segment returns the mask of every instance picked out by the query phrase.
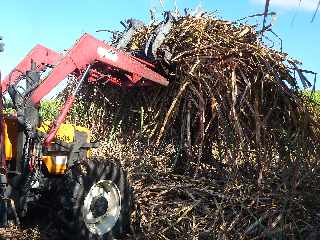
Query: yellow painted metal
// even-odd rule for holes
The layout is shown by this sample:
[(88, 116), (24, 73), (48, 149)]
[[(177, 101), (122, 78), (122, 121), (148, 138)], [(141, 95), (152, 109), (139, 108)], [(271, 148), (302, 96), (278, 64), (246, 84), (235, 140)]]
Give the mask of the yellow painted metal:
[[(9, 161), (16, 158), (17, 144), (18, 140), (19, 126), (17, 119), (15, 117), (5, 116), (4, 119), (4, 134), (5, 156), (7, 161)], [(41, 157), (42, 158), (50, 174), (64, 174), (67, 167), (67, 156), (62, 153), (58, 152), (54, 152), (49, 155)], [(85, 132), (88, 136), (87, 141), (89, 144), (90, 140), (90, 130), (84, 127), (78, 126), (71, 124), (62, 124), (57, 133), (57, 138), (62, 141), (67, 143), (71, 143), (75, 141), (75, 131)], [(46, 121), (38, 128), (38, 131), (45, 133), (49, 131), (51, 124), (50, 122)], [(92, 153), (90, 150), (86, 152), (88, 156)]]
[[(74, 140), (75, 130), (75, 126), (71, 124), (62, 124), (58, 130), (56, 134), (57, 139), (58, 139), (67, 143), (72, 143)], [(48, 121), (44, 121), (38, 129), (38, 131), (45, 133), (48, 133), (50, 129), (51, 124), (52, 123)]]
[(16, 148), (18, 136), (18, 123), (16, 118), (6, 116), (5, 118), (4, 116), (4, 142), (5, 154), (5, 158), (8, 162), (16, 157)]
[[(43, 156), (43, 160), (46, 166), (49, 173), (52, 174), (64, 174), (65, 171), (67, 167), (67, 156), (65, 155), (60, 155), (63, 153), (56, 152), (58, 153), (53, 153), (49, 156)], [(75, 141), (75, 131), (85, 132), (87, 135), (87, 141), (89, 144), (90, 140), (90, 130), (87, 128), (79, 126), (77, 126), (73, 124), (62, 124), (58, 130), (56, 134), (57, 139), (67, 143), (71, 143)], [(38, 131), (45, 133), (46, 133), (50, 130), (51, 122), (46, 121), (42, 123), (42, 124), (38, 129)], [(90, 149), (87, 153), (88, 157), (91, 153), (91, 152)]]
[[(64, 174), (66, 170), (67, 166), (67, 156), (59, 155), (61, 156), (57, 155), (58, 156), (52, 155), (54, 156), (43, 156), (42, 159), (45, 164), (47, 169), (50, 174)], [(57, 158), (64, 158), (65, 160), (64, 162), (58, 161), (60, 162), (56, 161), (59, 159)]]

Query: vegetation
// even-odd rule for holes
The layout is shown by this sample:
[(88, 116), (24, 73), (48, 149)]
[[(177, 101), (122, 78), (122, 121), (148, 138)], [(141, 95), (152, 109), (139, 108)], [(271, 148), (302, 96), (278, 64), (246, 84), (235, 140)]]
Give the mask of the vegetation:
[[(96, 138), (102, 142), (96, 154), (117, 157), (128, 170), (136, 198), (136, 210), (134, 214), (136, 234), (149, 239), (260, 239), (264, 238), (277, 239), (304, 239), (317, 236), (320, 220), (318, 216), (320, 171), (318, 159), (320, 155), (319, 109), (314, 101), (301, 93), (300, 85), (310, 85), (296, 61), (289, 58), (286, 54), (267, 47), (261, 40), (261, 33), (256, 31), (254, 27), (239, 23), (226, 22), (203, 13), (202, 17), (179, 16), (172, 30), (161, 47), (158, 54), (157, 69), (168, 77), (170, 82), (168, 87), (131, 88), (127, 89), (110, 87), (105, 85), (84, 85), (77, 106), (86, 111), (69, 117), (69, 121), (90, 126)], [(138, 32), (128, 47), (128, 51), (144, 50), (147, 41), (158, 24), (151, 24)], [(74, 83), (70, 83), (62, 98), (67, 96)], [(168, 52), (172, 54), (170, 58), (166, 58)]]
[[(101, 140), (101, 145), (94, 154), (117, 158), (128, 171), (135, 195), (135, 207), (133, 215), (133, 238), (155, 239), (319, 239), (320, 163), (319, 92), (302, 94), (298, 82), (308, 85), (297, 62), (283, 53), (267, 47), (261, 40), (261, 33), (251, 26), (221, 20), (204, 13), (200, 18), (189, 15), (177, 17), (172, 30), (159, 50), (160, 56), (157, 60), (157, 70), (169, 78), (170, 83), (167, 88), (157, 86), (146, 88), (113, 88), (102, 84), (91, 85), (86, 82), (67, 121), (92, 128), (94, 140)], [(58, 100), (42, 102), (41, 115), (46, 120), (52, 120), (74, 85), (73, 81)], [(137, 32), (127, 51), (143, 50), (151, 34), (159, 25), (154, 23)], [(172, 54), (171, 58), (165, 58), (167, 50)]]
[(312, 101), (313, 101), (317, 104), (320, 105), (320, 91), (313, 91), (315, 92), (310, 91), (306, 91), (305, 94), (306, 96), (310, 97)]

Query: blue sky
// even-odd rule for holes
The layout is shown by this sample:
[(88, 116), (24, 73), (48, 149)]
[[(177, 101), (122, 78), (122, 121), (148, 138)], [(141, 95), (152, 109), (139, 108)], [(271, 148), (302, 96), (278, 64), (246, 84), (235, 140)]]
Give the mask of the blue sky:
[[(96, 33), (95, 31), (100, 29), (123, 30), (120, 21), (129, 18), (135, 18), (140, 19), (147, 23), (149, 19), (149, 9), (154, 8), (160, 13), (164, 9), (168, 10), (173, 8), (176, 4), (180, 9), (196, 7), (199, 3), (208, 11), (217, 11), (219, 16), (224, 19), (235, 20), (250, 15), (263, 12), (264, 8), (264, 0), (163, 0), (163, 8), (158, 0), (138, 0), (132, 1), (116, 0), (52, 0), (48, 1), (40, 0), (12, 0), (1, 2), (0, 9), (1, 13), (0, 28), (0, 35), (4, 36), (5, 52), (0, 55), (0, 68), (3, 75), (7, 74), (27, 53), (35, 44), (40, 43), (57, 51), (62, 51), (72, 46), (75, 40), (79, 38), (83, 33), (88, 32), (101, 39), (108, 39), (108, 34), (104, 32)], [(304, 63), (304, 68), (320, 73), (320, 66), (319, 62), (320, 56), (320, 13), (316, 18), (314, 22), (310, 23), (315, 8), (318, 0), (303, 0), (299, 7), (299, 0), (271, 0), (270, 10), (277, 13), (273, 29), (283, 39), (283, 50)], [(320, 77), (316, 88), (320, 90)], [(260, 24), (263, 18), (257, 18)]]

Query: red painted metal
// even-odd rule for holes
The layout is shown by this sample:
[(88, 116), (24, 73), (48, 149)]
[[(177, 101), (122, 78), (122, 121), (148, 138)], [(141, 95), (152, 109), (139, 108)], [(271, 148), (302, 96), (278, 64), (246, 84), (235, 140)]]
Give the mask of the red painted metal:
[(45, 145), (48, 146), (51, 144), (54, 138), (56, 133), (58, 130), (60, 126), (63, 122), (72, 106), (76, 96), (72, 95), (70, 96), (69, 96), (66, 102), (62, 108), (58, 117), (51, 128), (50, 132), (49, 132), (47, 137), (45, 140)]
[(134, 56), (131, 56), (132, 58), (142, 63), (151, 68), (155, 68), (155, 65), (144, 60)]
[(88, 66), (84, 72), (83, 73), (81, 77), (78, 81), (76, 86), (73, 92), (68, 98), (65, 104), (62, 108), (59, 117), (54, 121), (53, 125), (52, 125), (48, 135), (45, 140), (45, 145), (48, 146), (50, 145), (62, 123), (63, 123), (68, 113), (72, 106), (75, 99), (76, 95), (80, 88), (83, 83), (87, 77), (90, 70), (92, 66), (90, 65), (88, 65)]
[[(154, 71), (155, 66), (148, 62), (139, 58), (132, 56), (101, 41), (88, 34), (84, 34), (68, 52), (64, 57), (51, 50), (38, 44), (5, 79), (2, 83), (3, 88), (2, 92), (6, 91), (9, 85), (19, 80), (21, 76), (27, 72), (30, 68), (32, 60), (38, 64), (36, 70), (40, 71), (45, 69), (49, 65), (55, 65), (53, 69), (37, 88), (32, 92), (31, 97), (32, 102), (36, 104), (56, 86), (70, 74), (79, 77), (83, 71), (87, 68), (78, 84), (80, 86), (81, 82), (86, 79), (91, 83), (95, 84), (101, 81), (106, 81), (112, 84), (122, 86), (140, 86), (149, 85), (156, 83), (166, 86), (169, 82), (162, 76)], [(62, 108), (59, 116), (53, 124), (45, 141), (45, 145), (50, 145), (58, 129), (68, 113), (73, 104), (75, 97), (75, 92), (67, 100), (65, 104)], [(150, 81), (141, 81), (142, 79)]]
[(15, 68), (9, 75), (5, 77), (5, 78), (1, 83), (2, 89), (2, 93), (6, 92), (9, 86), (9, 84), (12, 84), (19, 80), (22, 75), (26, 73), (26, 71), (30, 70), (31, 64), (32, 61), (36, 63), (37, 65), (36, 71), (41, 71), (45, 69), (48, 65), (53, 65), (57, 63), (57, 62), (61, 57), (62, 56), (58, 53), (39, 44), (38, 43), (27, 55)]
[[(120, 83), (125, 85), (124, 80), (128, 80), (129, 84), (136, 84), (143, 78), (162, 85), (168, 85), (167, 79), (146, 66), (146, 64), (139, 61), (126, 53), (111, 46), (100, 40), (99, 40), (88, 34), (84, 34), (78, 41), (59, 62), (54, 68), (50, 74), (32, 94), (31, 97), (32, 102), (36, 104), (60, 82), (70, 74), (74, 73), (78, 74), (81, 70), (85, 69), (88, 64), (101, 63), (105, 65), (105, 69), (111, 68), (115, 71), (111, 74), (118, 72), (121, 70), (130, 75), (127, 79), (123, 79), (123, 73), (118, 79)], [(110, 80), (112, 81), (117, 76), (112, 76)], [(116, 80), (114, 84), (118, 84)]]

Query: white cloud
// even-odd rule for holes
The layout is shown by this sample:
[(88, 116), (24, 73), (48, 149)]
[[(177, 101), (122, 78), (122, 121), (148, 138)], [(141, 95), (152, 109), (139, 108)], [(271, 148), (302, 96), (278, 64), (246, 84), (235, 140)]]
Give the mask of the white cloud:
[[(270, 0), (270, 6), (283, 8), (287, 9), (291, 9), (298, 8), (302, 10), (309, 11), (315, 11), (316, 8), (319, 1), (320, 0), (301, 0), (301, 2), (300, 4), (300, 0)], [(265, 4), (265, 0), (251, 0), (251, 2), (263, 4)]]

